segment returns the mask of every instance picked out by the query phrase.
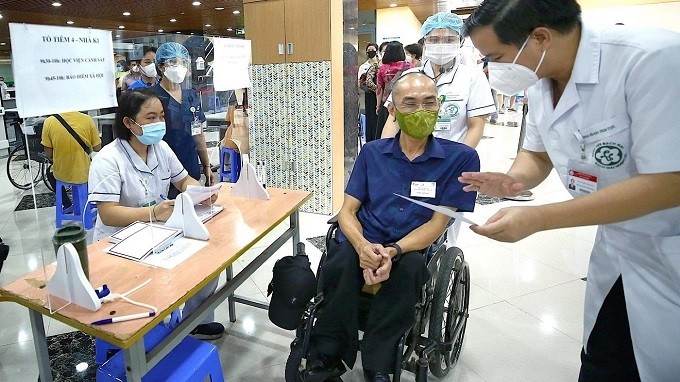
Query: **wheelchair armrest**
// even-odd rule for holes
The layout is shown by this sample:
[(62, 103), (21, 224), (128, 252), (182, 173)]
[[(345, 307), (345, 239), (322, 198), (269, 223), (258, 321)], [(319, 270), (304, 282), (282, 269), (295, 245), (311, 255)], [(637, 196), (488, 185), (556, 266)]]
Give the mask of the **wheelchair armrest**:
[(338, 216), (340, 214), (336, 213), (327, 221), (327, 224), (337, 224), (339, 219)]

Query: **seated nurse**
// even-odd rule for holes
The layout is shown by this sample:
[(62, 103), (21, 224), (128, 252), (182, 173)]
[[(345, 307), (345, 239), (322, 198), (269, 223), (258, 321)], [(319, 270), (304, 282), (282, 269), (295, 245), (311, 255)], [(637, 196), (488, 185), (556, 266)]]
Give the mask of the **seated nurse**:
[[(165, 125), (163, 107), (157, 95), (146, 88), (122, 93), (116, 115), (114, 129), (117, 139), (103, 148), (91, 163), (89, 175), (89, 200), (97, 204), (98, 212), (94, 235), (95, 241), (104, 238), (135, 221), (164, 221), (170, 217), (175, 203), (171, 200), (165, 200), (171, 182), (178, 190), (185, 191), (188, 185), (199, 185), (198, 181), (190, 177), (174, 153), (162, 139), (165, 134)], [(213, 321), (215, 314), (211, 313), (206, 319), (191, 332), (197, 339), (219, 339), (224, 333), (223, 325)], [(215, 291), (218, 279), (216, 279), (187, 301), (182, 315), (187, 316)]]

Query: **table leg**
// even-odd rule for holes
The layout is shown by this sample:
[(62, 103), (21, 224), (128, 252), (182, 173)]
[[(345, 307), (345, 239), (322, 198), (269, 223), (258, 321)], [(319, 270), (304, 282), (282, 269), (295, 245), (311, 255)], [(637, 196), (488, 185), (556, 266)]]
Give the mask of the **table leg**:
[[(228, 302), (228, 306), (229, 318), (232, 323), (236, 321), (235, 304), (234, 294), (233, 291), (227, 298)], [(227, 282), (231, 281), (233, 278), (233, 267), (229, 266), (226, 271), (226, 278)]]
[(126, 369), (126, 380), (129, 382), (142, 382), (142, 377), (147, 371), (146, 357), (143, 338), (134, 343), (129, 349), (123, 349)]
[(294, 229), (293, 236), (292, 235), (293, 245), (293, 255), (297, 254), (297, 245), (300, 241), (299, 220), (299, 212), (300, 211), (296, 210), (290, 215), (290, 227)]
[(53, 379), (50, 367), (50, 362), (45, 331), (43, 318), (42, 314), (35, 310), (29, 309), (29, 313), (35, 349), (39, 371), (40, 379), (41, 382), (52, 382)]

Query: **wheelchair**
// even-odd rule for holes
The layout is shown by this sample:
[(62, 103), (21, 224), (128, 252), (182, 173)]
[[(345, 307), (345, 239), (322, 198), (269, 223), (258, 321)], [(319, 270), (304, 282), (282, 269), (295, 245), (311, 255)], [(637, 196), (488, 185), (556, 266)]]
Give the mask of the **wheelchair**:
[[(415, 320), (413, 326), (403, 335), (394, 351), (395, 365), (392, 381), (399, 382), (402, 370), (407, 370), (414, 373), (416, 382), (426, 382), (428, 377), (428, 369), (436, 377), (444, 377), (457, 363), (463, 343), (469, 308), (470, 278), (469, 267), (461, 250), (455, 246), (447, 249), (444, 243), (447, 236), (445, 232), (438, 240), (423, 251), (427, 259), (427, 267), (431, 276), (422, 288), (420, 298), (415, 307)], [(327, 256), (327, 249), (339, 225), (335, 217), (327, 222), (331, 225), (326, 235), (326, 249), (323, 253), (317, 271), (317, 293), (309, 303), (298, 327), (295, 332), (296, 336), (290, 345), (291, 349), (285, 368), (285, 382), (301, 382), (302, 359), (306, 360), (310, 345), (311, 332), (317, 315), (323, 308), (322, 280), (324, 262)], [(362, 291), (359, 300), (359, 329), (363, 330), (373, 294)], [(330, 381), (342, 381), (339, 377)]]

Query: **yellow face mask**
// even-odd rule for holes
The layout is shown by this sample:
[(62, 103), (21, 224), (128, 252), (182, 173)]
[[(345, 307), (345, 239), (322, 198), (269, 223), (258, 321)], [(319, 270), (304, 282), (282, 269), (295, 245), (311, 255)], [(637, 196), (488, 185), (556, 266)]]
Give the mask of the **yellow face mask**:
[(422, 139), (428, 137), (434, 130), (437, 121), (438, 111), (424, 110), (419, 110), (409, 113), (403, 113), (395, 109), (395, 117), (402, 131), (406, 134), (417, 139)]

